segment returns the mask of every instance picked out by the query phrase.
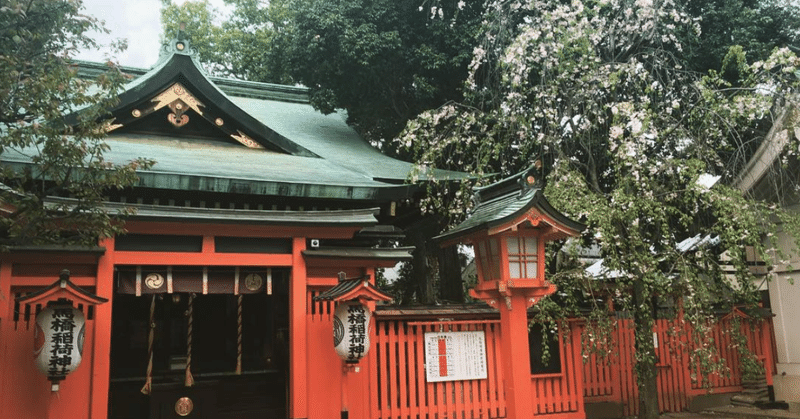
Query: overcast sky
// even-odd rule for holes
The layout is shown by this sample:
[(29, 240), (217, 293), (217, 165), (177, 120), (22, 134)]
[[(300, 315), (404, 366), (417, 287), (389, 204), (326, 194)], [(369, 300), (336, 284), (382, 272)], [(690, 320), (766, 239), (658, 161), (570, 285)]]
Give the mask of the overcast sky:
[[(122, 65), (145, 68), (151, 67), (157, 60), (160, 47), (159, 37), (161, 33), (160, 16), (161, 0), (83, 0), (85, 9), (84, 13), (98, 18), (104, 21), (111, 34), (92, 34), (93, 38), (106, 46), (115, 39), (127, 39), (128, 47), (126, 51), (116, 56), (116, 60)], [(108, 47), (100, 51), (83, 51), (75, 58), (92, 61), (104, 61), (109, 52)], [(223, 9), (223, 0), (211, 0), (212, 6)], [(185, 0), (176, 0), (181, 3)]]
[[(107, 0), (84, 0), (85, 14), (93, 16), (105, 21), (107, 28), (112, 32), (108, 34), (92, 34), (95, 40), (107, 46), (112, 40), (122, 38), (128, 40), (128, 47), (126, 51), (116, 56), (117, 61), (123, 65), (146, 68), (151, 66), (157, 61), (159, 46), (159, 36), (161, 32), (160, 21), (160, 0), (113, 1)], [(109, 53), (109, 49), (105, 48), (100, 51), (83, 51), (75, 58), (93, 61), (103, 61)]]

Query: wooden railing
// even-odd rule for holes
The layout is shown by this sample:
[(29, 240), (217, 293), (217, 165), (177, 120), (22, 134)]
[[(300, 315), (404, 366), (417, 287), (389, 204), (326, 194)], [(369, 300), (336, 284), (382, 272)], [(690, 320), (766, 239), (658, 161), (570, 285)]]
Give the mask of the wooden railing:
[[(370, 382), (373, 399), (372, 418), (411, 419), (458, 418), (469, 419), (506, 417), (506, 406), (503, 382), (502, 360), (500, 354), (500, 326), (498, 320), (421, 321), (385, 320), (377, 322), (374, 346), (376, 363)], [(581, 330), (574, 322), (568, 322), (569, 327), (560, 328), (563, 343), (560, 347), (561, 372), (549, 374), (532, 374), (532, 397), (536, 410), (534, 414), (563, 419), (583, 418), (582, 372), (580, 354), (580, 342)], [(424, 343), (424, 333), (442, 331), (481, 331), (485, 332), (487, 367), (487, 379), (435, 382), (426, 382)]]
[[(381, 321), (376, 323), (376, 339), (374, 347), (377, 366), (370, 380), (371, 390), (375, 402), (372, 408), (372, 418), (503, 418), (506, 413), (502, 366), (499, 354), (500, 332), (499, 320), (470, 320), (466, 321), (439, 321), (423, 322)], [(488, 378), (478, 380), (427, 382), (425, 373), (424, 336), (425, 332), (437, 332), (441, 331), (481, 331), (485, 332)]]
[[(713, 345), (718, 355), (717, 360), (723, 360), (727, 373), (702, 376), (697, 365), (692, 365), (690, 354), (696, 346), (687, 329), (679, 320), (657, 319), (653, 337), (657, 343), (659, 408), (661, 412), (678, 412), (686, 409), (692, 397), (702, 395), (712, 391), (716, 393), (737, 392), (742, 390), (742, 379), (739, 371), (740, 355), (732, 330), (737, 323), (748, 347), (766, 369), (766, 378), (769, 384), (775, 371), (771, 319), (751, 319), (735, 313), (718, 320), (710, 329), (709, 334), (703, 341)], [(606, 357), (592, 352), (586, 353), (583, 367), (585, 403), (610, 401), (620, 403), (625, 416), (638, 415), (638, 390), (634, 369), (634, 333), (632, 319), (618, 318)]]
[(582, 329), (576, 321), (567, 321), (559, 330), (561, 372), (552, 374), (532, 374), (532, 395), (536, 408), (535, 415), (547, 415), (551, 417), (572, 418), (584, 418), (583, 394), (581, 390), (583, 378), (581, 355), (581, 339)]
[[(350, 373), (349, 386), (354, 388), (347, 400), (352, 414), (375, 419), (482, 419), (503, 418), (507, 416), (502, 360), (500, 352), (501, 332), (498, 316), (484, 313), (457, 320), (430, 320), (417, 314), (410, 316), (400, 313), (375, 317), (372, 345), (367, 359), (360, 363), (361, 372)], [(638, 414), (638, 391), (634, 369), (634, 333), (632, 319), (616, 318), (609, 346), (604, 349), (605, 357), (581, 349), (586, 340), (585, 326), (573, 320), (559, 330), (561, 368), (557, 373), (531, 375), (532, 393), (536, 415), (556, 419), (581, 419), (585, 417), (584, 404), (605, 401), (619, 404), (625, 417)], [(768, 383), (775, 371), (774, 341), (770, 319), (751, 320), (739, 314), (721, 318), (711, 329), (706, 341), (713, 343), (731, 373), (706, 376), (708, 388), (703, 386), (703, 378), (692, 365), (690, 354), (694, 349), (693, 339), (679, 320), (657, 320), (654, 330), (657, 343), (659, 407), (662, 412), (678, 412), (686, 409), (693, 397), (705, 394), (711, 389), (715, 393), (740, 391), (739, 358), (731, 328), (738, 324), (749, 348), (765, 367)], [(483, 331), (485, 338), (487, 378), (429, 383), (426, 377), (424, 333)], [(332, 350), (317, 350), (309, 360), (309, 369), (313, 377), (309, 382), (310, 394), (325, 394), (342, 383), (341, 362)], [(330, 345), (332, 304), (311, 301), (309, 296), (307, 317), (309, 348), (324, 348)], [(328, 398), (315, 402), (311, 417), (332, 417), (338, 415), (342, 405), (339, 394), (330, 394)]]

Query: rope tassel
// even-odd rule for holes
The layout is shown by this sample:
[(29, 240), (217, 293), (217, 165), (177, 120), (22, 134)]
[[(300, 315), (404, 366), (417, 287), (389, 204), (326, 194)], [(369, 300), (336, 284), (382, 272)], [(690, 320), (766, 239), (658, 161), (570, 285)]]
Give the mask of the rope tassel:
[(194, 380), (191, 371), (192, 349), (193, 320), (193, 302), (195, 297), (194, 293), (190, 293), (188, 301), (187, 318), (187, 354), (185, 376), (185, 386), (190, 387), (194, 384)]
[(146, 374), (146, 381), (141, 391), (143, 394), (148, 395), (151, 393), (152, 385), (153, 356), (154, 340), (154, 332), (156, 327), (154, 314), (155, 310), (155, 303), (156, 295), (154, 294), (151, 300), (149, 322), (150, 326), (148, 340), (148, 364)]

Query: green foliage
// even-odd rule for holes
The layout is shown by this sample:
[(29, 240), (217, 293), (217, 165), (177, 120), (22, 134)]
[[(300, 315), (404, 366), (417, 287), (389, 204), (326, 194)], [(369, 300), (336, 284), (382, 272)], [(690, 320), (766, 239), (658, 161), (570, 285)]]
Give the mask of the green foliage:
[(765, 378), (765, 371), (764, 366), (748, 348), (747, 338), (742, 331), (743, 327), (749, 328), (753, 330), (758, 322), (752, 321), (746, 322), (744, 326), (742, 324), (740, 317), (736, 316), (733, 321), (731, 329), (732, 339), (739, 355), (739, 372), (743, 380), (747, 381), (752, 380), (759, 380)]
[(281, 34), (287, 21), (288, 12), (277, 2), (267, 3), (257, 0), (230, 0), (225, 2), (230, 10), (227, 14), (215, 8), (206, 0), (186, 1), (179, 5), (169, 0), (162, 0), (161, 18), (163, 30), (162, 39), (171, 39), (176, 36), (182, 23), (186, 25), (184, 31), (191, 39), (193, 48), (197, 50), (201, 61), (212, 75), (237, 78), (252, 81), (291, 84), (293, 80), (288, 70)]
[[(79, 79), (76, 68), (69, 61), (78, 48), (98, 48), (86, 32), (103, 29), (97, 20), (81, 14), (81, 1), (65, 0), (42, 0), (22, 1), (10, 0), (0, 7), (0, 134), (0, 153), (5, 159), (0, 177), (3, 186), (0, 191), (3, 213), (0, 217), (0, 245), (70, 243), (95, 244), (98, 237), (110, 235), (120, 230), (117, 217), (99, 208), (106, 189), (125, 187), (136, 182), (135, 169), (150, 164), (144, 160), (122, 165), (113, 164), (102, 157), (108, 146), (102, 141), (108, 121), (103, 119), (104, 112), (115, 100), (114, 94), (124, 79), (119, 71), (110, 62), (108, 72), (91, 81)], [(74, 198), (69, 204), (44, 202), (49, 195)], [(32, 165), (14, 165), (9, 161), (20, 161), (30, 158)], [(81, 110), (76, 118), (67, 117), (77, 109)]]
[[(739, 46), (744, 50), (750, 63), (766, 59), (776, 47), (793, 46), (798, 47), (799, 22), (796, 8), (789, 3), (773, 0), (686, 0), (685, 7), (690, 15), (700, 18), (699, 22), (701, 30), (699, 37), (687, 32), (687, 62), (691, 69), (702, 72), (720, 69), (720, 65), (731, 47)], [(728, 81), (737, 81), (736, 74), (731, 74)]]
[(475, 41), (483, 8), (481, 1), (442, 1), (430, 2), (375, 0), (275, 0), (266, 5), (256, 0), (232, 0), (233, 12), (227, 19), (211, 9), (207, 1), (186, 2), (179, 7), (166, 0), (162, 15), (166, 38), (177, 32), (179, 22), (187, 21), (186, 29), (205, 63), (210, 63), (211, 72), (254, 81), (302, 84), (310, 88), (312, 102), (317, 109), (329, 113), (338, 108), (346, 109), (351, 123), (368, 139), (378, 146), (388, 146), (391, 154), (394, 145), (390, 140), (401, 131), (406, 122), (421, 112), (449, 100), (461, 100), (460, 92)]
[(374, 140), (390, 140), (400, 131), (407, 121), (423, 110), (436, 106), (449, 99), (459, 99), (461, 83), (465, 76), (482, 9), (479, 1), (443, 1), (430, 3), (410, 1), (288, 0), (289, 8), (298, 12), (293, 16), (287, 44), (291, 70), (297, 81), (314, 90), (315, 106), (327, 113), (338, 107), (346, 109), (351, 122), (360, 128), (367, 138)]
[[(760, 239), (767, 219), (781, 208), (754, 200), (731, 185), (768, 131), (773, 111), (791, 102), (792, 97), (783, 95), (796, 89), (799, 59), (786, 48), (777, 50), (765, 60), (749, 64), (746, 49), (732, 49), (723, 72), (696, 73), (684, 58), (688, 33), (700, 34), (699, 22), (680, 5), (668, 0), (611, 0), (592, 2), (537, 1), (492, 3), (487, 13), (485, 41), (475, 50), (464, 103), (448, 103), (411, 121), (397, 142), (416, 155), (422, 171), (431, 166), (470, 171), (484, 183), (487, 173), (513, 174), (542, 161), (542, 178), (546, 180), (545, 194), (557, 209), (588, 225), (582, 243), (599, 246), (607, 269), (605, 278), (582, 278), (579, 274), (553, 276), (561, 291), (545, 306), (564, 314), (571, 300), (574, 314), (587, 296), (597, 322), (608, 312), (593, 296), (612, 299), (617, 309), (630, 312), (634, 319), (637, 371), (643, 403), (642, 417), (658, 415), (653, 392), (656, 373), (652, 329), (660, 305), (683, 306), (684, 320), (703, 336), (702, 327), (716, 308), (756, 302), (754, 279), (745, 261), (744, 246), (752, 246), (767, 255), (771, 242)], [(453, 203), (451, 185), (441, 184), (425, 203), (425, 210), (447, 214), (457, 222), (469, 206), (465, 199)], [(714, 238), (703, 245), (682, 250), (678, 244), (689, 238)], [(702, 359), (712, 345), (701, 344), (693, 356)], [(707, 181), (712, 174), (722, 179), (712, 188)], [(735, 68), (736, 84), (727, 79)], [(796, 140), (788, 147), (797, 150)]]

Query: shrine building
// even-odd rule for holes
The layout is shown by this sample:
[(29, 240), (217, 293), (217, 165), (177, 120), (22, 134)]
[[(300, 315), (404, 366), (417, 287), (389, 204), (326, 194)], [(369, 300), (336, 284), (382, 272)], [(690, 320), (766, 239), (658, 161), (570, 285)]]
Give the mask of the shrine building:
[[(332, 318), (340, 296), (325, 301), (313, 298), (346, 280), (359, 283), (348, 296), (373, 308), (376, 301), (391, 298), (374, 288), (375, 270), (411, 259), (412, 248), (383, 246), (401, 235), (403, 226), (419, 217), (414, 204), (422, 188), (405, 182), (414, 165), (382, 155), (349, 128), (342, 113), (323, 115), (310, 105), (306, 88), (223, 79), (207, 76), (186, 39), (166, 44), (159, 60), (149, 71), (129, 70), (135, 77), (120, 95), (106, 141), (110, 149), (103, 155), (110, 161), (125, 162), (141, 157), (155, 159), (153, 168), (140, 172), (137, 187), (111, 193), (105, 208), (112, 212), (131, 206), (136, 214), (126, 219), (126, 234), (103, 240), (95, 247), (17, 247), (0, 255), (0, 418), (161, 418), (340, 417), (342, 362), (333, 349)], [(51, 331), (35, 322), (55, 299), (67, 300), (83, 315), (84, 328)], [(40, 331), (46, 339), (74, 341), (75, 346), (56, 346), (43, 362), (51, 364), (55, 380), (36, 369), (34, 351), (42, 352)], [(6, 150), (1, 157), (3, 166), (19, 169), (32, 165), (27, 153)], [(356, 394), (368, 388), (368, 359), (348, 383)], [(102, 72), (100, 64), (82, 63), (83, 73)], [(75, 361), (78, 346), (82, 346), (82, 361), (71, 372), (68, 360)], [(51, 202), (70, 203), (68, 198), (52, 197)], [(442, 171), (437, 176), (463, 176)]]
[[(310, 105), (306, 88), (216, 78), (204, 73), (188, 40), (178, 38), (165, 45), (159, 61), (149, 70), (125, 69), (135, 77), (120, 94), (106, 140), (108, 160), (120, 163), (142, 157), (156, 160), (153, 168), (139, 171), (137, 186), (109, 194), (104, 206), (109, 211), (136, 209), (125, 221), (126, 234), (104, 239), (92, 247), (26, 246), (0, 253), (0, 419), (134, 419), (205, 418), (378, 419), (511, 418), (586, 419), (586, 401), (630, 403), (635, 393), (627, 375), (594, 359), (587, 364), (581, 354), (582, 324), (568, 318), (556, 329), (529, 333), (529, 309), (556, 289), (545, 279), (545, 243), (580, 234), (583, 226), (559, 213), (544, 197), (534, 170), (517, 174), (475, 192), (476, 206), (464, 223), (440, 235), (432, 245), (473, 244), (476, 254), (478, 283), (471, 292), (478, 305), (398, 307), (375, 283), (376, 270), (411, 260), (413, 248), (393, 245), (405, 228), (422, 218), (417, 205), (427, 180), (459, 180), (465, 174), (445, 171), (421, 172), (419, 184), (407, 181), (415, 166), (383, 155), (357, 135), (340, 112), (324, 116)], [(3, 151), (2, 166), (20, 171), (33, 165), (28, 151)], [(675, 385), (676, 402), (663, 410), (685, 408), (689, 373), (683, 381), (664, 376)], [(89, 75), (102, 71), (99, 64), (81, 63), (81, 71)], [(70, 198), (51, 197), (49, 203), (70, 204)], [(544, 363), (539, 349), (549, 346), (550, 360)], [(729, 392), (742, 383), (726, 383)]]

